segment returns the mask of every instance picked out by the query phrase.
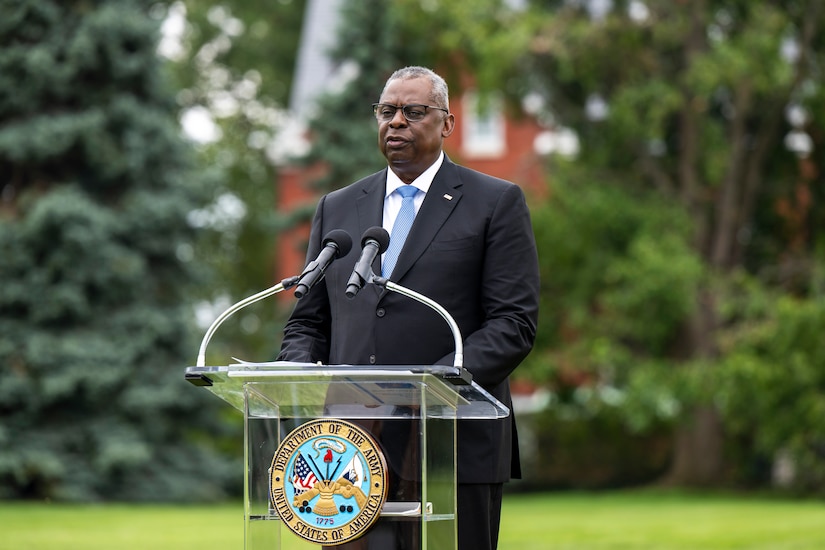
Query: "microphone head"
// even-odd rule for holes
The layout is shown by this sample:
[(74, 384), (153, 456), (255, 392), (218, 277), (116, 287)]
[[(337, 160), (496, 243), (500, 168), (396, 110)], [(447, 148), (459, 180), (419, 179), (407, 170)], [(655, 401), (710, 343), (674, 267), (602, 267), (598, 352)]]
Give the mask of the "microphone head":
[(378, 226), (374, 226), (367, 229), (363, 234), (361, 240), (362, 249), (368, 240), (373, 240), (377, 243), (379, 248), (378, 253), (383, 254), (389, 246), (390, 237), (388, 232), (382, 227)]
[(335, 256), (336, 258), (346, 256), (350, 251), (352, 247), (352, 239), (348, 232), (341, 229), (336, 229), (329, 232), (324, 238), (322, 244), (324, 247), (331, 243), (335, 244), (338, 250)]

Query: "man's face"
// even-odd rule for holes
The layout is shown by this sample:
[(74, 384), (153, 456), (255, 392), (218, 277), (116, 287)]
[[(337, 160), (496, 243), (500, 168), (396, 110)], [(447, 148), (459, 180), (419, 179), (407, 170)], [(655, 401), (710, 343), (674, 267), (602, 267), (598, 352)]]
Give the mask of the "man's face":
[[(421, 121), (410, 122), (405, 119), (400, 108), (390, 121), (379, 121), (379, 147), (395, 173), (406, 183), (410, 183), (432, 164), (440, 153), (443, 139), (452, 133), (454, 126), (454, 116), (438, 109), (428, 109), (425, 117)], [(394, 79), (387, 86), (379, 101), (380, 103), (398, 106), (413, 104), (432, 105), (430, 81), (426, 78)]]

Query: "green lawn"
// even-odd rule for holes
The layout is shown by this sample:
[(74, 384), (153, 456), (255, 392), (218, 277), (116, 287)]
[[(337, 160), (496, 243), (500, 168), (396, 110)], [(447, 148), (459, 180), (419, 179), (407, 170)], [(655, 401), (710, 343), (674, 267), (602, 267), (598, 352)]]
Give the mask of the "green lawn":
[[(633, 491), (595, 494), (567, 493), (535, 495), (507, 495), (504, 506), (500, 550), (592, 549), (825, 549), (825, 502), (780, 500), (761, 497), (684, 494), (672, 492)], [(31, 550), (59, 549), (110, 550), (222, 550), (243, 548), (243, 517), (240, 503), (215, 506), (65, 505), (6, 502), (0, 504), (0, 548)], [(316, 549), (288, 533), (284, 537), (283, 550)]]
[(708, 496), (655, 492), (631, 492), (626, 493), (540, 495), (508, 498), (503, 511), (501, 550), (520, 549), (540, 550), (546, 549), (825, 549), (825, 501), (794, 501), (742, 496)]

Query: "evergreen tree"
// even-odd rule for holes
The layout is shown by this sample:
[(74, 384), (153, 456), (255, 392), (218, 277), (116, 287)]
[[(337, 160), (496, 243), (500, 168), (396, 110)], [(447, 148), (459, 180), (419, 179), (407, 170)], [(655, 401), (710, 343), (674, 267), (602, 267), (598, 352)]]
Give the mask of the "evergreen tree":
[(191, 260), (195, 236), (186, 215), (203, 201), (203, 187), (176, 123), (173, 93), (164, 84), (163, 67), (156, 54), (159, 22), (148, 15), (153, 2), (146, 0), (95, 1), (1, 0), (0, 14), (0, 267), (0, 498), (172, 500), (216, 498), (224, 494), (227, 480), (239, 470), (204, 443), (221, 434), (216, 419), (220, 401), (183, 381), (183, 369), (196, 355), (188, 291), (198, 270)]

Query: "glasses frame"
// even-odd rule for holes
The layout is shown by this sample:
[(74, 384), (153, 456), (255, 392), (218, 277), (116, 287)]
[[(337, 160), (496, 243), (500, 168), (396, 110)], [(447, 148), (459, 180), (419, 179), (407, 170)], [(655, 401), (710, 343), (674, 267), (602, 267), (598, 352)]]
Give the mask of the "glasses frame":
[[(448, 110), (440, 107), (422, 104), (414, 104), (396, 105), (384, 103), (373, 103), (372, 105), (375, 117), (380, 122), (388, 122), (394, 119), (398, 110), (401, 110), (402, 114), (406, 121), (414, 123), (423, 120), (427, 114), (427, 109), (437, 109), (449, 114)], [(412, 107), (423, 108), (424, 110), (424, 115), (419, 119), (412, 119), (408, 116), (407, 109)], [(382, 107), (391, 108), (395, 110), (390, 117), (386, 118), (380, 115), (377, 110)]]

